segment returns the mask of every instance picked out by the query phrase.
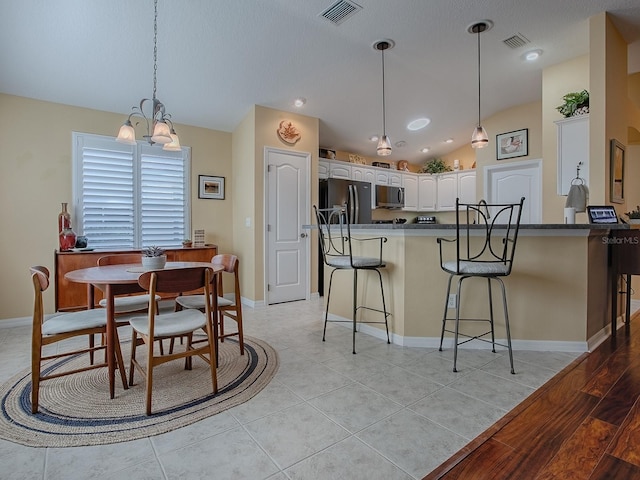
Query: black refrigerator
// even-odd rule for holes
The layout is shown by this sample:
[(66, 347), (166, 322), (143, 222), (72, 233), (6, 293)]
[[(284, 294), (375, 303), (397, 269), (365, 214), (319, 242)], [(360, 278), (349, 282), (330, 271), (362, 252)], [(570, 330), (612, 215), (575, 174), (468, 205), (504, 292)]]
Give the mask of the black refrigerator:
[[(371, 206), (372, 185), (368, 182), (355, 181), (342, 179), (331, 178), (329, 179), (321, 179), (319, 185), (319, 208), (323, 209), (342, 206), (346, 206), (347, 215), (350, 224), (368, 224), (372, 223), (372, 204)], [(322, 297), (324, 293), (324, 268), (322, 256), (322, 252), (318, 252), (319, 255), (318, 284), (319, 293)]]

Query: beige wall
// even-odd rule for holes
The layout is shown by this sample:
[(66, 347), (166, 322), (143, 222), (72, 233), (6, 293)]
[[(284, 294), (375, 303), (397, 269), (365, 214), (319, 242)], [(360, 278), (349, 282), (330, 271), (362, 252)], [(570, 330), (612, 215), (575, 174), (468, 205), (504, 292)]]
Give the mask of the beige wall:
[[(62, 202), (72, 202), (71, 149), (71, 131), (115, 136), (127, 115), (103, 112), (0, 94), (0, 145), (1, 185), (3, 208), (0, 214), (4, 235), (0, 236), (0, 248), (3, 268), (0, 272), (0, 290), (2, 294), (0, 305), (0, 319), (28, 316), (32, 314), (33, 294), (28, 269), (32, 265), (43, 265), (53, 271), (54, 251), (58, 247), (57, 218)], [(192, 147), (192, 225), (206, 230), (206, 242), (218, 244), (221, 250), (229, 249), (233, 243), (231, 230), (226, 226), (231, 224), (233, 186), (229, 184), (225, 201), (198, 199), (197, 182), (198, 174), (218, 175), (231, 178), (231, 134), (176, 124), (176, 129), (183, 145)], [(53, 312), (54, 286), (45, 295), (47, 313)]]
[[(238, 177), (239, 189), (236, 196), (241, 209), (234, 218), (235, 230), (241, 239), (235, 247), (241, 257), (246, 259), (242, 270), (241, 285), (242, 296), (256, 302), (265, 301), (264, 260), (265, 205), (263, 201), (266, 176), (264, 162), (264, 148), (269, 147), (311, 154), (311, 205), (318, 201), (318, 183), (317, 168), (319, 145), (319, 119), (302, 115), (283, 112), (260, 106), (255, 106), (234, 133), (234, 170)], [(284, 120), (292, 121), (301, 134), (301, 139), (293, 146), (282, 141), (277, 134), (279, 123)], [(311, 248), (311, 292), (317, 292), (317, 266), (314, 260), (316, 253), (316, 242), (313, 235), (310, 242)], [(246, 218), (250, 218), (252, 227), (247, 231), (245, 224)]]
[[(542, 147), (542, 127), (541, 106), (540, 102), (532, 102), (508, 109), (498, 113), (484, 120), (483, 124), (489, 136), (489, 144), (484, 148), (476, 150), (476, 186), (478, 198), (486, 198), (486, 192), (484, 192), (484, 167), (500, 163), (515, 162), (541, 158), (543, 154)], [(528, 128), (528, 155), (507, 160), (498, 161), (496, 153), (496, 135), (517, 130)]]
[[(564, 118), (555, 108), (562, 103), (562, 98), (565, 94), (589, 89), (589, 56), (585, 55), (557, 65), (544, 69), (542, 80), (542, 146), (543, 168), (543, 223), (563, 223), (563, 211), (567, 198), (557, 194), (557, 127), (554, 122)], [(593, 170), (590, 163), (590, 180), (588, 186), (590, 190), (598, 190), (594, 185), (601, 184), (604, 180), (597, 170)], [(586, 213), (579, 213), (576, 217), (577, 223), (587, 223)], [(590, 200), (594, 203), (593, 195)]]

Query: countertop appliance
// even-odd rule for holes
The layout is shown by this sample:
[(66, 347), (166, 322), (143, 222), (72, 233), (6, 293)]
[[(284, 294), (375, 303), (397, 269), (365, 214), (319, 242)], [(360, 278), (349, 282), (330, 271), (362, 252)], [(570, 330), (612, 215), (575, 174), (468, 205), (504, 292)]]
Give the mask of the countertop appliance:
[(418, 224), (436, 224), (437, 220), (435, 216), (419, 216), (415, 218), (415, 223)]
[(404, 207), (404, 187), (395, 187), (383, 185), (376, 185), (376, 207), (380, 208), (395, 209), (400, 209)]
[(371, 185), (369, 182), (364, 182), (341, 179), (332, 178), (319, 180), (319, 204), (321, 209), (337, 206), (346, 206), (350, 224), (372, 224)]

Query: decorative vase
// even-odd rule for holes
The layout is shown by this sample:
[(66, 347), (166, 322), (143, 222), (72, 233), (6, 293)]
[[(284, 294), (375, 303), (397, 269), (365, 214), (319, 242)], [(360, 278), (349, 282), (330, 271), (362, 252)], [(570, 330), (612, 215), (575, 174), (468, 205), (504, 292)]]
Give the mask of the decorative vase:
[(64, 229), (71, 228), (71, 217), (67, 209), (67, 203), (62, 203), (62, 209), (58, 216), (58, 233), (60, 234)]
[(163, 269), (165, 266), (167, 258), (165, 254), (161, 256), (151, 257), (142, 256), (141, 258), (142, 264), (145, 269), (152, 270), (156, 270)]
[(59, 241), (60, 251), (69, 251), (75, 247), (76, 239), (76, 235), (74, 231), (70, 227), (64, 228), (60, 231), (59, 236)]

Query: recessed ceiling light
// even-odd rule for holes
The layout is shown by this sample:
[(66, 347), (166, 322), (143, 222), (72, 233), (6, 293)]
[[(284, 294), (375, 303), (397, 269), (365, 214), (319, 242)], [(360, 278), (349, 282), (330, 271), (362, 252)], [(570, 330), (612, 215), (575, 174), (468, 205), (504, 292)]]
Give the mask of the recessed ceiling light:
[(450, 138), (446, 140), (445, 139), (445, 143), (453, 143), (454, 139), (453, 141), (453, 138)]
[(538, 49), (526, 52), (523, 56), (523, 58), (527, 61), (534, 61), (538, 59), (542, 54), (542, 50)]
[(406, 147), (407, 143), (407, 142), (403, 140), (395, 143), (395, 146), (399, 148), (401, 148)]
[(426, 127), (431, 121), (430, 119), (425, 117), (426, 118), (419, 118), (412, 121), (407, 125), (407, 129), (412, 131), (419, 130)]
[(297, 108), (301, 107), (306, 104), (306, 99), (302, 97), (301, 97), (294, 99), (294, 106), (299, 107)]
[(369, 137), (369, 140), (373, 142), (377, 142), (379, 140), (379, 136), (377, 135), (371, 135), (373, 136)]
[(430, 148), (428, 147), (424, 147), (422, 148), (421, 148), (420, 152), (425, 153), (429, 152)]

